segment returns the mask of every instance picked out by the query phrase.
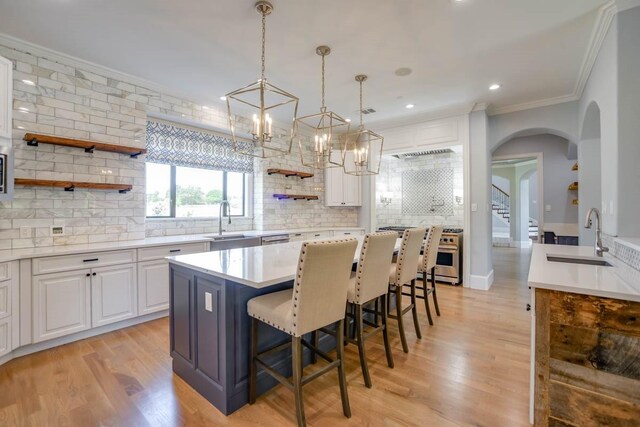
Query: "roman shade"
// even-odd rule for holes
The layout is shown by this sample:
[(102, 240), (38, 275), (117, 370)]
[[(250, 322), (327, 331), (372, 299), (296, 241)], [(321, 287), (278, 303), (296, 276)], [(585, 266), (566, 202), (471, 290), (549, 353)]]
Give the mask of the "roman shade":
[(233, 142), (229, 139), (203, 130), (201, 131), (162, 122), (148, 121), (146, 139), (148, 152), (145, 161), (157, 163), (198, 168), (218, 170), (230, 172), (253, 173), (253, 157), (236, 153), (233, 148)]

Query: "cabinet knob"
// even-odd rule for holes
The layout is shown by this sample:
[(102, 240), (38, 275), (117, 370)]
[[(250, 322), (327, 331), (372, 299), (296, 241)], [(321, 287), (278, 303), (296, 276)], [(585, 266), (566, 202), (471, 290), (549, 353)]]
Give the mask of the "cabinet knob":
[(526, 311), (531, 311), (531, 304), (526, 304)]
[(90, 277), (90, 273), (88, 273), (87, 272), (86, 277)]
[(97, 273), (93, 272), (95, 273), (92, 273), (93, 276), (96, 276)]

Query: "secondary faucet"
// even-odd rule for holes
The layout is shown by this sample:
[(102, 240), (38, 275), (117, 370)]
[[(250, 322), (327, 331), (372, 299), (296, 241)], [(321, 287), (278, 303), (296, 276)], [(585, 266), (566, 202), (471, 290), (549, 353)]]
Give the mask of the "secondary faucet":
[(228, 210), (229, 210), (228, 220), (228, 224), (231, 224), (230, 205), (228, 201), (227, 200), (223, 200), (220, 204), (219, 213), (219, 230), (218, 235), (222, 235), (223, 230), (222, 229), (223, 207), (226, 205)]
[(609, 248), (603, 246), (601, 238), (600, 211), (596, 208), (590, 208), (587, 213), (585, 223), (585, 228), (590, 229), (592, 225), (591, 216), (595, 214), (596, 222), (596, 226), (595, 235), (596, 233), (595, 252), (596, 256), (602, 257), (604, 252), (608, 252)]

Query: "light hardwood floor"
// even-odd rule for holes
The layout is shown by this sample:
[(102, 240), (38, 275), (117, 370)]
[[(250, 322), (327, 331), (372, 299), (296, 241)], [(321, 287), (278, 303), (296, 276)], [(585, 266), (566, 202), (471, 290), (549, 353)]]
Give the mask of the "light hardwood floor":
[[(494, 252), (495, 282), (490, 291), (486, 292), (441, 285), (438, 289), (442, 316), (435, 319), (435, 326), (429, 328), (424, 308), (420, 305), (423, 340), (416, 339), (409, 316), (406, 321), (410, 351), (407, 355), (402, 352), (395, 325), (390, 328), (395, 360), (395, 370), (386, 366), (381, 334), (366, 342), (373, 389), (364, 388), (356, 346), (347, 346), (347, 369), (349, 393), (353, 415), (349, 421), (342, 415), (337, 377), (329, 374), (309, 384), (304, 390), (307, 421), (310, 425), (433, 426), (528, 426), (529, 354), (530, 318), (525, 308), (529, 296), (526, 281), (530, 251), (497, 247)], [(295, 424), (293, 394), (280, 386), (259, 398), (255, 405), (245, 407), (228, 417), (221, 414), (180, 379), (172, 374), (169, 353), (168, 319), (165, 318), (16, 359), (0, 367), (0, 425), (46, 426), (51, 425), (87, 426), (108, 425), (112, 426), (245, 425), (282, 426)]]

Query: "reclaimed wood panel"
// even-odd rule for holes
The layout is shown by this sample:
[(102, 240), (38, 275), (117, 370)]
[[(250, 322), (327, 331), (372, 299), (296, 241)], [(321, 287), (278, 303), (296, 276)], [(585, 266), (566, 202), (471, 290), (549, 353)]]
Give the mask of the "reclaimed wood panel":
[(603, 394), (593, 392), (580, 388), (571, 386), (555, 381), (550, 381), (549, 388), (550, 411), (554, 418), (570, 424), (583, 427), (596, 426), (638, 426), (640, 422), (640, 406), (616, 399)]
[(625, 333), (633, 336), (640, 337), (640, 302), (627, 301), (552, 291), (550, 295), (551, 322), (559, 324), (588, 328), (613, 330)]
[(550, 308), (549, 293), (536, 290), (535, 300), (536, 308), (535, 339), (536, 343), (535, 353), (535, 369), (534, 424), (537, 426), (543, 426), (548, 425), (548, 421), (550, 409), (548, 388), (549, 384), (550, 332), (550, 320), (549, 322)]

